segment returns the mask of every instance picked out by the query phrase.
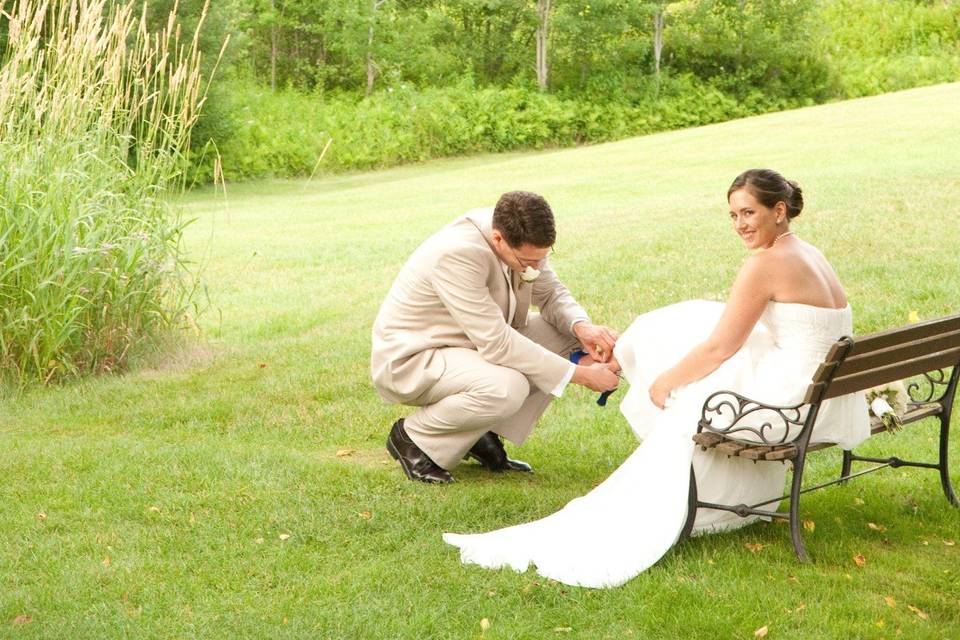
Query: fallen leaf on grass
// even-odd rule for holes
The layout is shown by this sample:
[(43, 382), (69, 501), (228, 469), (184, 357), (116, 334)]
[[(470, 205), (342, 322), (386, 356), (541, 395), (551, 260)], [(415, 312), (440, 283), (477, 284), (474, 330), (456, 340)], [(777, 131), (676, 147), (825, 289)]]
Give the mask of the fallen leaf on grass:
[(896, 607), (896, 600), (891, 596), (887, 596), (883, 598), (885, 599), (884, 600), (889, 607), (894, 608)]
[(768, 632), (768, 626), (765, 625), (759, 628), (754, 631), (754, 636), (758, 638), (763, 638), (767, 636)]
[(369, 511), (364, 511), (357, 514), (362, 518), (370, 520), (372, 517), (372, 513)]
[(811, 520), (803, 520), (803, 528), (807, 531), (811, 533), (815, 531), (815, 522)]
[(862, 554), (858, 554), (853, 557), (854, 561), (858, 567), (863, 567), (866, 563), (866, 559)]
[(31, 616), (25, 615), (19, 615), (14, 618), (12, 625), (22, 625), (31, 623), (33, 620)]
[(953, 540), (944, 540), (943, 543), (944, 545), (949, 546), (955, 546), (956, 542)]
[(762, 550), (764, 546), (762, 543), (745, 543), (744, 546), (752, 552), (756, 553)]
[(879, 525), (872, 522), (868, 522), (867, 525), (871, 530), (882, 532), (886, 531), (886, 527), (883, 525)]
[(290, 534), (284, 533), (282, 533), (278, 536), (281, 541), (285, 541), (291, 537)]
[(345, 449), (340, 449), (335, 453), (336, 457), (344, 457), (349, 456), (356, 452), (356, 450), (351, 448), (343, 448)]
[(929, 615), (920, 609), (912, 605), (907, 605), (907, 607), (910, 611), (914, 613), (919, 617), (924, 620), (929, 620)]
[(485, 632), (491, 628), (491, 624), (488, 618), (482, 618), (479, 623), (481, 630), (481, 632)]
[(259, 363), (259, 365), (258, 365), (260, 369), (264, 369), (268, 366), (267, 365), (266, 363)]

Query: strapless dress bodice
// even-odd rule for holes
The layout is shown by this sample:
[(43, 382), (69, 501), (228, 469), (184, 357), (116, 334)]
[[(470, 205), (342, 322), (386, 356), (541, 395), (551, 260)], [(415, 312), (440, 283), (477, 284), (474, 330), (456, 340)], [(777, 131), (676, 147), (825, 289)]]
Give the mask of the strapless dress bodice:
[(835, 341), (844, 336), (853, 335), (852, 312), (849, 304), (842, 308), (827, 308), (798, 303), (790, 303), (770, 301), (765, 309), (760, 322), (769, 333), (776, 348), (810, 356), (818, 359), (823, 357)]

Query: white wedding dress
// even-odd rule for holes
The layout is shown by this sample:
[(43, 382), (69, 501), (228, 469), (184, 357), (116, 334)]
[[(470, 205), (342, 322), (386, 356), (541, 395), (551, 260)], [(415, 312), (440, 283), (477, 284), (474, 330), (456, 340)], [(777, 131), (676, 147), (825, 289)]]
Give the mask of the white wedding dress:
[[(717, 390), (731, 390), (769, 404), (788, 405), (800, 402), (816, 368), (836, 338), (852, 334), (851, 308), (833, 309), (771, 301), (744, 346), (709, 376), (677, 390), (663, 411), (649, 401), (648, 388), (655, 378), (710, 334), (723, 310), (723, 303), (689, 300), (641, 315), (618, 340), (615, 353), (630, 384), (619, 409), (643, 442), (608, 479), (584, 496), (571, 501), (563, 509), (543, 519), (482, 534), (443, 534), (443, 540), (460, 548), (462, 562), (493, 568), (508, 566), (523, 572), (532, 562), (541, 575), (571, 585), (602, 588), (620, 585), (658, 561), (677, 541), (687, 516), (690, 465), (694, 466), (700, 501), (730, 504), (754, 504), (783, 495), (787, 467), (784, 463), (750, 461), (695, 447), (692, 440), (705, 398)], [(870, 436), (868, 410), (862, 394), (847, 395), (823, 403), (811, 442), (834, 442), (849, 450)], [(719, 510), (699, 509), (694, 526), (694, 534), (737, 528), (755, 520)]]

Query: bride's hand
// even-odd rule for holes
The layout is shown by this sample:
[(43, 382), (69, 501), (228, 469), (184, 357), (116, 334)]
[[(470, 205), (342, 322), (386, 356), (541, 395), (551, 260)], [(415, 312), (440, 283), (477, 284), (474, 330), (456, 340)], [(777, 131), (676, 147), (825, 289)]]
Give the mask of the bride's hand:
[(666, 380), (664, 375), (660, 375), (650, 387), (648, 392), (651, 402), (660, 409), (664, 409), (666, 401), (670, 396), (673, 389), (668, 380)]

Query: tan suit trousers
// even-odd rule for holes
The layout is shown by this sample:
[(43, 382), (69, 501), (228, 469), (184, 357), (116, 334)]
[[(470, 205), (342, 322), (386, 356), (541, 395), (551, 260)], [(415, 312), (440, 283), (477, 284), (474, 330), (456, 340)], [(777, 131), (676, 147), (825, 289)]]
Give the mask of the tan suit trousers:
[[(435, 463), (448, 470), (455, 468), (475, 442), (487, 431), (492, 431), (519, 445), (524, 442), (538, 419), (554, 397), (533, 386), (525, 375), (514, 369), (489, 363), (476, 350), (456, 347), (437, 350), (444, 361), (444, 372), (438, 381), (411, 404), (421, 407), (405, 419), (404, 426), (409, 436)], [(577, 339), (561, 333), (537, 314), (530, 314), (527, 326), (517, 330), (531, 340), (564, 357), (578, 347)]]

